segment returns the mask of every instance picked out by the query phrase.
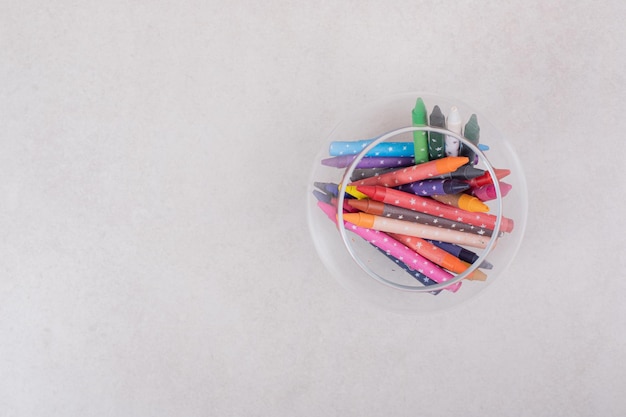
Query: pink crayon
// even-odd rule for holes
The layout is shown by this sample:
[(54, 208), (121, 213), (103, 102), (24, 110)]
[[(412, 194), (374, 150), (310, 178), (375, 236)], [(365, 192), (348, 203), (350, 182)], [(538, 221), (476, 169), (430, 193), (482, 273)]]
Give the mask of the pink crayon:
[[(482, 186), (471, 189), (471, 194), (476, 197), (483, 201), (488, 201), (496, 199), (496, 192), (494, 184), (488, 184)], [(499, 181), (500, 188), (502, 197), (506, 196), (512, 188), (512, 185), (502, 181)]]
[[(454, 278), (454, 275), (446, 271), (395, 239), (384, 233), (373, 229), (365, 229), (344, 221), (345, 227), (370, 243), (403, 262), (410, 268), (415, 270), (425, 275), (429, 278), (438, 283), (444, 282)], [(337, 214), (336, 207), (318, 200), (317, 206), (321, 208), (330, 219), (337, 223)], [(455, 292), (461, 287), (461, 281), (444, 289)]]

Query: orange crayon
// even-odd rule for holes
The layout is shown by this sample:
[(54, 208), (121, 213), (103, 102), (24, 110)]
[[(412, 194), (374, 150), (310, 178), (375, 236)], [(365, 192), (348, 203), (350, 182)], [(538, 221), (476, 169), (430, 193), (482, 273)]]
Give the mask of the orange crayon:
[[(439, 248), (433, 244), (421, 238), (417, 237), (399, 234), (389, 234), (395, 239), (401, 242), (432, 262), (450, 271), (457, 273), (461, 273), (470, 267), (468, 263), (462, 261), (453, 255)], [(476, 268), (466, 279), (472, 280), (485, 281), (488, 275)]]
[(379, 185), (389, 187), (395, 187), (428, 178), (450, 173), (469, 162), (468, 157), (461, 157), (451, 156), (442, 158), (405, 168), (401, 168), (376, 176), (371, 177), (351, 183), (350, 185), (363, 186)]
[(489, 212), (489, 207), (476, 197), (471, 196), (467, 194), (458, 194), (432, 195), (431, 197), (439, 202), (471, 212)]
[(378, 230), (384, 232), (401, 234), (446, 242), (451, 243), (479, 248), (485, 248), (490, 239), (486, 237), (454, 230), (441, 228), (395, 219), (360, 212), (358, 213), (343, 213), (344, 220), (360, 227)]

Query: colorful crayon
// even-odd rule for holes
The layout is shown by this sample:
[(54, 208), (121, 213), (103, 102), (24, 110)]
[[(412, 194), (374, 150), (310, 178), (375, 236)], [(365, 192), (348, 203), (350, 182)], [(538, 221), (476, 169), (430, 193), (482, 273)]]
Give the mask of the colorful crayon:
[[(429, 132), (428, 148), (429, 150), (429, 159), (432, 160), (445, 157), (445, 135), (437, 132)], [(430, 115), (430, 126), (436, 127), (445, 128), (445, 117), (438, 105), (435, 105)]]
[[(322, 192), (317, 190), (313, 190), (313, 194), (318, 200), (336, 207), (338, 206), (338, 198), (335, 197), (329, 194), (326, 194)], [(343, 207), (344, 211), (349, 212), (357, 212), (358, 210), (351, 206), (348, 199), (344, 199), (342, 207)]]
[[(462, 131), (462, 126), (461, 117), (458, 108), (455, 106), (453, 106), (450, 111), (447, 121), (447, 129), (454, 133), (461, 135)], [(455, 137), (450, 135), (446, 135), (445, 142), (445, 152), (447, 156), (459, 156), (460, 141)]]
[(453, 179), (468, 180), (484, 175), (486, 171), (481, 169), (476, 168), (469, 165), (463, 165), (456, 170), (450, 173), (440, 175), (432, 178), (445, 179)]
[[(395, 189), (378, 186), (358, 186), (357, 190), (371, 199), (425, 213), (443, 217), (480, 227), (494, 230), (497, 219), (497, 216), (486, 213), (476, 213), (449, 206), (431, 199), (403, 192)], [(514, 224), (513, 220), (502, 216), (501, 221), (501, 231), (510, 232), (513, 230)]]
[(432, 195), (431, 197), (437, 201), (453, 207), (459, 208), (466, 211), (473, 212), (489, 212), (489, 207), (483, 203), (480, 199), (466, 194), (447, 194), (445, 195)]
[(489, 239), (483, 236), (447, 229), (434, 227), (407, 221), (400, 220), (360, 212), (356, 213), (348, 213), (343, 216), (345, 220), (360, 227), (391, 233), (396, 233), (428, 239), (433, 239), (440, 240), (444, 242), (459, 244), (483, 249), (487, 246)]
[(468, 159), (465, 157), (447, 157), (408, 167), (399, 169), (377, 176), (353, 182), (351, 185), (363, 186), (370, 185), (382, 185), (388, 187), (395, 187), (439, 175), (454, 171), (459, 167), (467, 163)]
[[(470, 193), (474, 196), (482, 201), (488, 201), (493, 200), (497, 198), (496, 192), (494, 184), (489, 184), (471, 189)], [(512, 188), (511, 185), (503, 181), (499, 181), (500, 189), (502, 197), (505, 197), (509, 193)]]
[[(478, 146), (479, 142), (480, 132), (480, 128), (478, 124), (476, 114), (472, 114), (469, 119), (463, 130), (464, 137), (470, 141), (473, 145)], [(462, 144), (461, 149), (461, 155), (467, 156), (472, 163), (476, 164), (478, 161), (474, 152), (466, 146)]]
[(431, 226), (456, 230), (463, 232), (472, 233), (488, 237), (492, 236), (493, 231), (489, 229), (476, 227), (476, 226), (416, 211), (369, 199), (354, 199), (346, 201), (348, 205), (357, 210), (376, 215), (385, 217), (414, 222)]
[[(385, 251), (396, 258), (401, 260), (406, 263), (409, 267), (425, 275), (438, 283), (442, 283), (455, 277), (452, 274), (444, 270), (401, 243), (382, 232), (378, 230), (363, 228), (344, 220), (344, 224), (345, 228), (360, 236), (368, 242)], [(337, 223), (337, 215), (335, 207), (320, 201), (317, 204), (330, 219)], [(456, 292), (460, 286), (461, 282), (459, 282), (444, 288), (453, 292)], [(352, 213), (344, 214), (344, 218), (352, 215)]]
[(429, 179), (406, 184), (396, 187), (399, 190), (423, 196), (427, 196), (449, 194), (457, 194), (469, 189), (470, 188), (469, 184), (460, 180), (448, 179)]
[[(365, 155), (372, 157), (414, 157), (414, 144), (411, 142), (385, 142), (377, 145)], [(366, 139), (368, 140), (348, 141), (336, 141), (331, 143), (329, 149), (329, 156), (354, 155), (358, 154), (368, 145), (375, 140), (373, 139)]]
[[(451, 254), (439, 248), (432, 243), (419, 237), (397, 234), (390, 234), (390, 236), (414, 250), (421, 255), (438, 265), (453, 272), (461, 273), (468, 269), (469, 265)], [(471, 280), (485, 281), (487, 276), (483, 271), (476, 269), (465, 278)]]
[[(358, 163), (355, 168), (396, 168), (414, 165), (414, 158), (408, 157), (363, 157)], [(357, 155), (343, 155), (324, 159), (320, 162), (326, 166), (341, 168), (347, 167), (356, 159)]]
[[(425, 286), (438, 284), (437, 283), (418, 271), (412, 269), (406, 264), (388, 253), (382, 249), (372, 244), (376, 249), (392, 261), (399, 267), (405, 271)], [(439, 294), (443, 290), (438, 290), (434, 291), (429, 291), (429, 293), (435, 295)]]
[[(473, 178), (467, 181), (472, 188), (476, 188), (485, 185), (491, 184), (493, 183), (491, 175), (487, 170), (483, 175)], [(494, 168), (495, 173), (498, 181), (501, 180), (510, 174), (510, 169), (502, 169)]]
[[(471, 264), (475, 263), (479, 259), (479, 255), (467, 249), (455, 244), (440, 241), (436, 240), (427, 240), (436, 246), (444, 250), (458, 258), (462, 260)], [(492, 269), (493, 265), (484, 259), (479, 268), (488, 269)]]
[(393, 171), (398, 168), (370, 168), (368, 169), (355, 169), (350, 177), (350, 181), (356, 181), (372, 177), (377, 175), (381, 175), (384, 173)]
[[(428, 135), (426, 131), (413, 131), (414, 145), (414, 160), (415, 164), (420, 164), (428, 161)], [(413, 126), (427, 126), (427, 111), (423, 99), (421, 98), (417, 98), (415, 106), (412, 111), (412, 122)]]
[[(364, 156), (368, 157), (414, 157), (414, 142), (384, 142), (377, 145)], [(363, 139), (365, 140), (349, 141), (333, 141), (329, 146), (329, 156), (354, 155), (359, 154), (365, 147), (376, 139)], [(479, 143), (479, 148), (482, 150), (487, 150), (488, 146)]]

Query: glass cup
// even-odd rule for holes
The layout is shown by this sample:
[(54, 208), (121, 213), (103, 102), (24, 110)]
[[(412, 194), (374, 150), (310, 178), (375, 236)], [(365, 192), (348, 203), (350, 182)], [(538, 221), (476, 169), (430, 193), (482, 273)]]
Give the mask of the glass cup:
[[(382, 308), (396, 312), (415, 313), (442, 310), (458, 305), (480, 293), (500, 277), (513, 259), (523, 238), (527, 214), (527, 188), (521, 165), (513, 149), (498, 130), (476, 110), (456, 99), (425, 93), (406, 93), (387, 97), (358, 109), (335, 127), (321, 149), (313, 166), (308, 189), (308, 219), (310, 232), (318, 253), (326, 267), (342, 286), (358, 296)], [(495, 168), (506, 168), (512, 172), (501, 180), (512, 187), (504, 196), (503, 187), (495, 187), (496, 198), (484, 202), (490, 207), (489, 214), (495, 217), (494, 231), (483, 249), (462, 246), (479, 256), (464, 272), (450, 272), (448, 280), (439, 284), (425, 285), (416, 279), (413, 274), (373, 245), (344, 226), (342, 210), (336, 210), (336, 225), (318, 206), (318, 200), (313, 194), (314, 182), (338, 183), (339, 189), (334, 204), (342, 208), (348, 199), (345, 188), (355, 179), (354, 173), (362, 159), (372, 155), (372, 151), (389, 142), (413, 144), (413, 134), (417, 131), (441, 133), (458, 140), (464, 148), (473, 151), (475, 167), (490, 173), (496, 179)], [(423, 98), (429, 115), (436, 104), (446, 116), (453, 105), (457, 107), (465, 124), (472, 114), (476, 114), (480, 128), (480, 145), (476, 146), (464, 137), (446, 129), (428, 126), (411, 126), (411, 112), (418, 97)], [(321, 164), (321, 159), (330, 158), (329, 147), (332, 142), (357, 140), (372, 139), (346, 167), (336, 168)], [(499, 232), (503, 218), (512, 219), (514, 226), (510, 232)], [(488, 276), (484, 281), (471, 280), (472, 274), (477, 268)], [(492, 265), (491, 269), (484, 268), (486, 261)], [(447, 290), (460, 285), (456, 291)]]

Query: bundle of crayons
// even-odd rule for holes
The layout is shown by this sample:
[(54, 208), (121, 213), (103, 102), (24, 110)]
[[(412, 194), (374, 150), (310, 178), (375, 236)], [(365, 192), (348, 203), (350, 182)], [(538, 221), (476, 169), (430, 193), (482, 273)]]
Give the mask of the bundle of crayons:
[[(498, 237), (513, 230), (513, 220), (502, 216), (500, 230), (494, 230), (497, 216), (489, 213), (489, 206), (484, 203), (496, 198), (494, 181), (488, 171), (477, 168), (478, 158), (468, 147), (463, 147), (456, 138), (433, 132), (415, 131), (412, 142), (386, 142), (378, 144), (357, 164), (347, 185), (342, 209), (345, 227), (371, 244), (425, 286), (446, 282), (468, 269), (480, 256), (473, 249), (485, 249), (494, 233)], [(471, 115), (463, 130), (457, 107), (452, 107), (447, 122), (438, 106), (434, 106), (428, 125), (424, 101), (419, 97), (412, 112), (413, 126), (437, 126), (463, 136), (478, 147), (479, 129), (476, 115)], [(343, 142), (332, 142), (329, 149), (330, 157), (322, 160), (323, 165), (345, 169), (373, 139)], [(339, 183), (315, 182), (314, 194), (318, 201), (317, 205), (336, 224)], [(494, 169), (503, 198), (511, 189), (511, 185), (499, 180), (511, 173), (508, 169)], [(486, 260), (465, 279), (485, 281), (488, 277), (481, 269), (491, 269), (492, 265)], [(462, 281), (444, 288), (455, 293), (460, 288)]]

